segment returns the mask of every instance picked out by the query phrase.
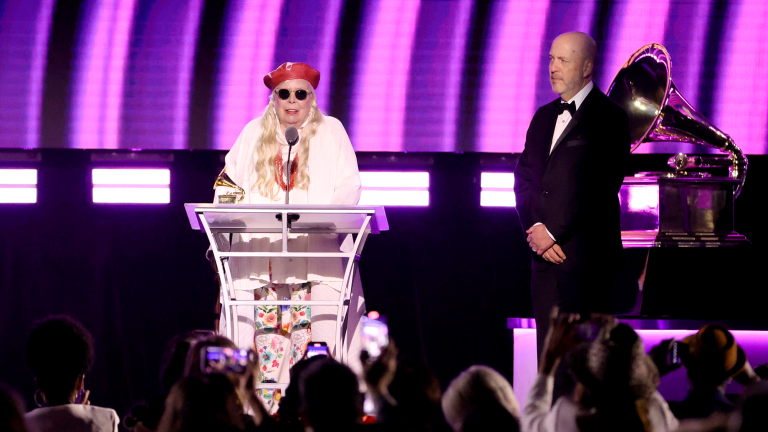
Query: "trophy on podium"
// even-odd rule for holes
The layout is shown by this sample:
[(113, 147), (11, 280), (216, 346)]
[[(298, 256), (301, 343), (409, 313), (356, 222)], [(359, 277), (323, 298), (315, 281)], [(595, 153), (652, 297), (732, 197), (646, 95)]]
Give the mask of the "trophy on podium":
[(218, 204), (238, 204), (242, 202), (246, 193), (243, 188), (239, 186), (230, 178), (226, 172), (226, 168), (223, 168), (216, 180), (213, 189), (221, 186), (233, 189), (234, 190), (218, 196)]

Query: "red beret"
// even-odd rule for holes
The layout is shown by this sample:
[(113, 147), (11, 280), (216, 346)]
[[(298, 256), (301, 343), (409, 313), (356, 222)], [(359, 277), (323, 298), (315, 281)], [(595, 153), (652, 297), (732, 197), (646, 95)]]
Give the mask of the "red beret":
[(266, 86), (271, 90), (281, 83), (288, 80), (295, 79), (303, 79), (307, 81), (316, 89), (319, 83), (320, 77), (320, 73), (305, 63), (296, 63), (286, 62), (281, 65), (275, 70), (264, 76), (263, 80)]

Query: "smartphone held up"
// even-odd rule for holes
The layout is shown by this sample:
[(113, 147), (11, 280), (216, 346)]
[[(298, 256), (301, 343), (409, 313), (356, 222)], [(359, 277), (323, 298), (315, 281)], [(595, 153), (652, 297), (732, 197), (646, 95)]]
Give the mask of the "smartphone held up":
[(224, 347), (209, 346), (201, 348), (200, 357), (201, 361), (200, 367), (202, 372), (207, 374), (216, 373), (243, 373), (246, 371), (249, 361), (256, 362), (255, 354), (251, 351), (242, 349), (235, 349)]
[(324, 342), (310, 342), (307, 347), (306, 358), (311, 358), (317, 356), (329, 356), (327, 344)]
[(386, 323), (386, 319), (376, 311), (372, 311), (361, 318), (361, 336), (362, 348), (367, 351), (370, 359), (375, 359), (379, 357), (384, 349), (389, 343), (388, 327)]

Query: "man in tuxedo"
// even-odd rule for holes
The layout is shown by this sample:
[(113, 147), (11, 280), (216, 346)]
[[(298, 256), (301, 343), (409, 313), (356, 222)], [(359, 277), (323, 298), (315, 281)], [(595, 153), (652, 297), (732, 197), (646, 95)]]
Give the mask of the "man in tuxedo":
[(561, 312), (588, 314), (592, 312), (609, 313), (616, 271), (623, 262), (623, 253), (620, 235), (620, 211), (618, 195), (630, 149), (630, 135), (627, 115), (592, 83), (597, 48), (595, 41), (584, 33), (574, 32), (561, 35), (554, 40), (550, 52), (549, 76), (552, 89), (561, 96), (537, 110), (527, 132), (525, 146), (515, 171), (515, 190), (518, 214), (532, 252), (532, 271), (531, 288), (539, 351), (541, 353), (552, 307), (558, 305)]

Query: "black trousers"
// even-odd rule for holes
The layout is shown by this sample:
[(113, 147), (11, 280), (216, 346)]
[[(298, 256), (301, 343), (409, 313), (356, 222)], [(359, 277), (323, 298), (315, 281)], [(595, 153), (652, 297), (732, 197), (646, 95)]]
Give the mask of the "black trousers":
[(551, 311), (554, 306), (559, 306), (561, 313), (580, 313), (584, 319), (592, 313), (611, 313), (611, 301), (616, 277), (613, 270), (606, 270), (605, 272), (575, 273), (562, 272), (553, 267), (545, 271), (533, 271), (531, 279), (531, 291), (534, 315), (537, 328), (537, 354), (540, 361), (543, 350), (545, 337), (549, 328)]

